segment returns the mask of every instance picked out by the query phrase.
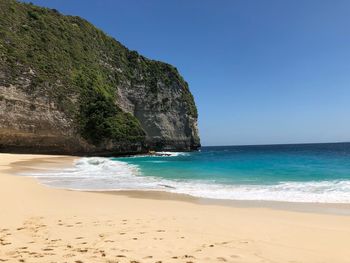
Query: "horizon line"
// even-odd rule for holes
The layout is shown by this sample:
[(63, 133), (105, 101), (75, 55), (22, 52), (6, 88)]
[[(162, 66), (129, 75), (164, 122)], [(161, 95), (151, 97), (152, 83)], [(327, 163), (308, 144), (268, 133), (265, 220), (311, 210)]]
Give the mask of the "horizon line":
[(320, 144), (341, 144), (350, 143), (350, 141), (341, 141), (337, 142), (313, 142), (295, 143), (279, 143), (261, 144), (245, 144), (227, 145), (203, 145), (200, 147), (234, 147), (257, 146), (273, 146), (292, 145), (301, 145)]

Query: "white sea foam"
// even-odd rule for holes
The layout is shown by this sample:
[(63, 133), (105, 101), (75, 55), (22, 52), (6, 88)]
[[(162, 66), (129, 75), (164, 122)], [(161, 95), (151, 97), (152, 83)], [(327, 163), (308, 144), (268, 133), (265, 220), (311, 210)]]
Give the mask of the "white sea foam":
[(140, 171), (137, 166), (118, 161), (113, 161), (107, 158), (100, 158), (95, 157), (91, 158), (82, 158), (76, 161), (73, 168), (58, 170), (54, 170), (50, 172), (40, 173), (28, 173), (24, 174), (38, 178), (41, 183), (54, 187), (78, 190), (109, 190), (113, 189), (117, 190), (132, 189), (138, 189), (142, 186), (148, 189), (155, 189), (157, 184), (156, 180), (152, 178), (147, 178), (140, 175)]
[(156, 155), (163, 157), (170, 157), (183, 156), (187, 156), (190, 154), (186, 152), (167, 152), (163, 151), (165, 152), (156, 152)]
[(36, 177), (44, 184), (55, 187), (79, 190), (92, 190), (99, 191), (104, 190), (108, 191), (117, 190), (161, 190), (170, 192), (188, 194), (193, 196), (218, 199), (243, 200), (259, 200), (278, 201), (301, 202), (338, 203), (350, 203), (350, 180), (336, 181), (283, 182), (273, 185), (237, 185), (216, 183), (212, 181), (188, 180), (170, 180), (148, 176), (143, 176), (138, 166), (119, 161), (113, 161), (107, 158), (93, 158), (82, 158), (77, 161), (73, 168), (53, 171), (44, 173), (26, 174), (27, 175)]
[(128, 158), (132, 158), (149, 157), (161, 157), (159, 158), (168, 157), (185, 156), (187, 156), (191, 154), (187, 152), (175, 152), (163, 151), (161, 152), (154, 152), (154, 154), (143, 154), (131, 156), (126, 157)]
[(242, 200), (254, 200), (300, 202), (336, 203), (350, 203), (350, 181), (322, 181), (318, 182), (284, 182), (274, 185), (229, 185), (200, 183), (181, 183), (180, 187), (176, 188), (176, 192), (188, 194), (201, 197), (217, 199)]

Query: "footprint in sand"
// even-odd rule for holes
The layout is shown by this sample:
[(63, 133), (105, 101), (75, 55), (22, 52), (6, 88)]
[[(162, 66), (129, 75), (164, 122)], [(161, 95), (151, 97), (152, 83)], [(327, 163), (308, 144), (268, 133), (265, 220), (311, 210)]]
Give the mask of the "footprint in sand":
[(68, 254), (63, 255), (64, 258), (68, 258), (75, 257), (75, 254), (70, 253)]
[(49, 248), (45, 248), (41, 250), (45, 251), (53, 251), (55, 249)]
[(217, 245), (223, 245), (231, 243), (231, 241), (226, 241), (222, 242), (214, 243)]
[(189, 255), (185, 255), (181, 258), (194, 258), (194, 256)]

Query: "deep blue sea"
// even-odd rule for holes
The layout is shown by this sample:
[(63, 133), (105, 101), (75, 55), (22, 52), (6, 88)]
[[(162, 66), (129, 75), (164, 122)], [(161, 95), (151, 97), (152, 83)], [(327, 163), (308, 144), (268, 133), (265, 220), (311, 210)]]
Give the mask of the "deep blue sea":
[(284, 145), (248, 146), (203, 147), (200, 152), (182, 153), (170, 153), (170, 156), (140, 156), (117, 158), (100, 158), (96, 157), (82, 158), (76, 162), (74, 168), (57, 171), (47, 174), (35, 174), (43, 183), (51, 186), (65, 188), (81, 190), (160, 190), (208, 198), (240, 200), (259, 200), (305, 202), (340, 203), (350, 203), (350, 143), (336, 143), (334, 144), (306, 144)]

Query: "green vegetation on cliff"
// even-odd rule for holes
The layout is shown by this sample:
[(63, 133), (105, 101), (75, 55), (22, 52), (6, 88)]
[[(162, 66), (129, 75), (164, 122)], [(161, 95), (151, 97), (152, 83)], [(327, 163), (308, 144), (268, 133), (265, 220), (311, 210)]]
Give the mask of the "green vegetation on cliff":
[(111, 139), (121, 141), (127, 140), (133, 142), (142, 141), (145, 134), (144, 133), (138, 121), (131, 114), (122, 112), (120, 108), (115, 105), (112, 95), (112, 87), (108, 86), (99, 73), (88, 69), (84, 69), (77, 73), (74, 79), (77, 87), (81, 89), (80, 103), (79, 116), (78, 116), (81, 132), (84, 137), (95, 143), (102, 139)]
[(181, 87), (181, 97), (189, 115), (197, 119), (197, 111), (194, 101), (187, 84), (179, 74), (176, 68), (168, 64), (148, 59), (140, 55), (135, 51), (131, 51), (114, 39), (108, 36), (88, 22), (78, 17), (61, 15), (57, 10), (39, 7), (29, 4), (21, 3), (14, 0), (0, 0), (0, 71), (4, 76), (0, 78), (0, 86), (16, 85), (35, 98), (37, 96), (47, 95), (54, 105), (75, 121), (77, 132), (91, 143), (98, 144), (106, 140), (138, 142), (143, 142), (146, 135), (138, 119), (131, 114), (125, 112), (115, 103), (118, 95), (118, 86), (127, 84), (132, 86), (142, 84), (146, 86), (150, 95), (156, 96), (159, 91), (159, 83), (170, 85), (175, 82)]

